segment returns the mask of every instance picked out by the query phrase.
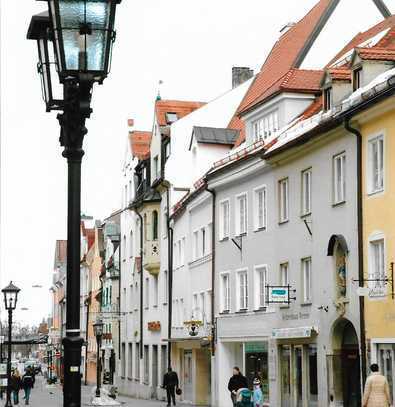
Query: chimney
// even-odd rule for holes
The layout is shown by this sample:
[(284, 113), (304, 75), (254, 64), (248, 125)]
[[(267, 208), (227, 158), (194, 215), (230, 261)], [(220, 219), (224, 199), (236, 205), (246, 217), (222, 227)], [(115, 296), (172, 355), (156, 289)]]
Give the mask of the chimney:
[(234, 88), (240, 85), (254, 76), (254, 71), (248, 67), (232, 67), (232, 88)]

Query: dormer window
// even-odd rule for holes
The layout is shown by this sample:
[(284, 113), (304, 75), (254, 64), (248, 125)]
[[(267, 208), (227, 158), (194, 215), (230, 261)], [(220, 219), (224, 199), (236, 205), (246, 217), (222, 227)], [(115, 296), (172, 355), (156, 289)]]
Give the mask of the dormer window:
[(324, 89), (324, 111), (328, 111), (331, 109), (332, 105), (332, 87), (329, 87)]
[(353, 91), (355, 91), (361, 87), (362, 81), (362, 67), (357, 67), (359, 68), (354, 69), (353, 74)]
[(167, 112), (166, 115), (166, 121), (168, 125), (172, 125), (171, 124), (178, 120), (178, 118), (177, 113), (171, 112)]
[(254, 142), (261, 140), (265, 140), (275, 132), (279, 129), (278, 112), (274, 111), (265, 116), (253, 122), (253, 138)]

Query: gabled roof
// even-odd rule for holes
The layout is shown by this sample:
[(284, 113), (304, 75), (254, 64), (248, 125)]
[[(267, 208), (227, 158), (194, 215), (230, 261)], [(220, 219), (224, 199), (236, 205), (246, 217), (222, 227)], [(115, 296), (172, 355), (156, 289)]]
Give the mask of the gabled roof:
[(348, 68), (348, 66), (343, 66), (341, 67), (331, 68), (327, 71), (331, 77), (332, 80), (345, 81), (351, 82), (351, 69)]
[(136, 131), (138, 130), (129, 132), (129, 139), (132, 153), (133, 157), (137, 157), (140, 161), (148, 158), (150, 154), (150, 145), (151, 141), (152, 133), (147, 131)]
[(191, 149), (192, 143), (194, 136), (198, 143), (211, 144), (216, 144), (232, 146), (235, 142), (239, 135), (239, 131), (238, 130), (219, 128), (208, 127), (204, 127), (194, 126), (192, 134), (189, 149)]
[[(359, 47), (371, 47), (376, 45), (380, 47), (385, 47), (385, 43), (390, 40), (388, 39), (393, 36), (393, 31), (389, 29), (395, 25), (395, 16), (391, 16), (382, 21), (366, 31), (362, 33), (357, 34), (341, 51), (337, 53), (335, 57), (328, 63), (327, 67), (333, 66), (334, 64), (339, 62), (343, 65), (347, 56), (351, 57), (351, 54), (354, 48)], [(381, 36), (379, 35), (382, 34), (382, 38), (376, 38)]]
[(278, 87), (274, 86), (293, 68), (298, 68), (303, 61), (304, 57), (312, 45), (328, 19), (336, 7), (339, 1), (325, 0), (320, 0), (302, 19), (281, 36), (274, 46), (243, 100), (240, 105), (238, 111), (239, 114), (244, 113), (271, 96), (274, 92), (278, 91)]
[(356, 52), (361, 59), (364, 60), (374, 60), (391, 61), (395, 61), (395, 49), (379, 48), (373, 47), (375, 48), (358, 48), (357, 47)]
[(156, 101), (155, 106), (155, 112), (156, 116), (159, 126), (166, 126), (170, 124), (166, 117), (166, 113), (176, 113), (177, 117), (177, 120), (185, 116), (204, 105), (205, 105), (205, 102), (186, 101), (172, 100), (160, 100), (162, 99)]

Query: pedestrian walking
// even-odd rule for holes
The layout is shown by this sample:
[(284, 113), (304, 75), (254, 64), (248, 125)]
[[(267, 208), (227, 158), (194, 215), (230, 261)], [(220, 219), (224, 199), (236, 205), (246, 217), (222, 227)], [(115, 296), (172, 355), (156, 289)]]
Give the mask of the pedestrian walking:
[(258, 377), (254, 379), (253, 384), (253, 407), (263, 407), (263, 394), (261, 386), (261, 382)]
[(237, 398), (237, 394), (238, 390), (246, 388), (248, 389), (248, 383), (246, 377), (242, 375), (239, 368), (236, 365), (233, 369), (233, 374), (229, 381), (228, 385), (228, 389), (230, 392), (233, 405), (234, 406), (236, 406)]
[(364, 393), (362, 407), (389, 407), (391, 404), (391, 400), (388, 382), (385, 376), (381, 375), (379, 371), (379, 366), (376, 364), (372, 364), (370, 368), (371, 374), (366, 381)]
[(177, 373), (170, 368), (169, 366), (168, 371), (164, 376), (163, 381), (163, 386), (166, 390), (167, 396), (167, 407), (171, 407), (171, 402), (172, 400), (174, 406), (176, 406), (175, 393), (177, 388), (178, 390), (179, 386), (179, 381)]
[(22, 380), (20, 376), (19, 372), (16, 368), (12, 374), (10, 380), (10, 386), (13, 397), (14, 406), (19, 404), (19, 392), (22, 386)]
[(22, 386), (24, 390), (24, 394), (25, 404), (29, 405), (31, 390), (34, 386), (34, 383), (35, 379), (33, 374), (30, 368), (28, 369), (27, 369), (23, 377), (22, 378)]

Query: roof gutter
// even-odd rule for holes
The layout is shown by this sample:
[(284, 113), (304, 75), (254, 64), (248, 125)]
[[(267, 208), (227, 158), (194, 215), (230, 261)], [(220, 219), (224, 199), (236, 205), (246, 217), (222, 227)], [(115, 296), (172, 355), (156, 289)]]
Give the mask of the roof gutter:
[[(350, 133), (356, 135), (357, 145), (357, 223), (358, 245), (358, 278), (360, 287), (364, 287), (364, 261), (363, 238), (363, 208), (362, 201), (363, 197), (362, 192), (362, 136), (358, 129), (351, 126), (350, 121), (352, 116), (346, 116), (344, 123), (344, 128)], [(362, 390), (364, 387), (367, 375), (367, 360), (366, 339), (365, 318), (364, 320), (365, 310), (365, 299), (363, 296), (359, 296), (360, 332), (361, 365), (362, 383)]]

